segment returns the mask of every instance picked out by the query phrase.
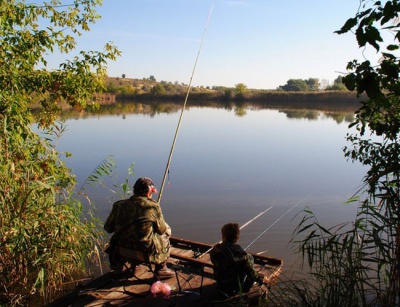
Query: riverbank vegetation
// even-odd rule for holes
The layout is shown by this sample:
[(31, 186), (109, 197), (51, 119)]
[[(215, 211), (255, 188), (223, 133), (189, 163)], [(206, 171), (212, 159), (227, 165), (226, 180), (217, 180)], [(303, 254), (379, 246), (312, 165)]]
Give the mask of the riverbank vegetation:
[[(293, 102), (310, 102), (333, 103), (353, 103), (358, 100), (356, 94), (346, 89), (342, 81), (342, 77), (338, 76), (334, 81), (333, 85), (329, 86), (321, 87), (319, 79), (311, 78), (307, 80), (293, 79), (289, 79), (286, 85), (281, 86), (274, 90), (258, 89), (249, 89), (244, 83), (238, 83), (234, 87), (216, 86), (199, 86), (190, 88), (190, 101), (211, 100), (224, 102), (225, 101), (272, 102), (280, 102), (284, 103)], [(157, 81), (153, 75), (148, 78), (137, 79), (113, 77), (108, 77), (105, 82), (105, 92), (98, 96), (100, 103), (114, 101), (153, 100), (178, 100), (183, 101), (188, 91), (188, 85), (176, 82)]]
[(399, 1), (373, 2), (361, 0), (360, 10), (355, 17), (349, 19), (337, 33), (342, 34), (350, 31), (355, 33), (360, 48), (372, 47), (383, 56), (376, 66), (366, 59), (362, 64), (355, 60), (348, 63), (349, 74), (342, 79), (348, 90), (354, 90), (359, 95), (366, 93), (368, 99), (361, 101), (361, 106), (355, 113), (355, 120), (350, 126), (356, 127), (356, 133), (346, 135), (350, 145), (344, 148), (344, 154), (349, 160), (358, 161), (369, 168), (364, 178), (364, 185), (360, 190), (349, 202), (358, 205), (358, 212), (353, 223), (327, 227), (318, 223), (318, 217), (308, 209), (295, 231), (293, 240), (311, 272), (302, 280), (282, 283), (271, 297), (272, 306), (400, 306), (400, 148), (399, 139), (400, 117), (400, 88), (399, 75), (400, 71), (398, 51), (400, 47), (399, 26), (398, 15), (400, 11)]
[[(87, 265), (96, 249), (96, 244), (101, 237), (93, 220), (84, 218), (81, 202), (76, 199), (75, 178), (60, 157), (69, 154), (57, 152), (56, 143), (64, 128), (55, 123), (59, 101), (63, 101), (78, 109), (94, 106), (92, 96), (101, 89), (105, 75), (105, 61), (114, 59), (120, 52), (113, 46), (107, 43), (103, 52), (81, 52), (70, 61), (61, 64), (59, 69), (51, 70), (46, 68), (46, 53), (57, 49), (67, 54), (75, 48), (75, 37), (88, 30), (90, 25), (98, 18), (95, 8), (99, 0), (75, 1), (69, 5), (62, 5), (61, 1), (44, 2), (40, 5), (25, 3), (21, 1), (10, 0), (0, 2), (1, 17), (0, 22), (0, 89), (0, 230), (0, 305), (43, 305), (61, 290), (73, 286), (83, 277), (87, 276)], [(32, 128), (35, 123), (29, 106), (34, 101), (42, 106), (36, 121), (45, 133), (41, 138)], [(47, 19), (45, 27), (41, 19)]]

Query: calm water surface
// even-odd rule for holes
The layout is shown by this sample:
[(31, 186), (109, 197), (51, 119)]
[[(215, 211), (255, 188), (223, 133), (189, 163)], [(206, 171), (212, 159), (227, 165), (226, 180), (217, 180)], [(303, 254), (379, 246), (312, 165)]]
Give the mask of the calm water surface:
[[(265, 255), (284, 259), (285, 269), (290, 269), (297, 260), (289, 243), (292, 233), (302, 215), (294, 217), (306, 207), (311, 207), (316, 213), (320, 222), (329, 225), (352, 221), (355, 217), (355, 206), (342, 204), (359, 188), (365, 169), (360, 165), (349, 162), (344, 158), (342, 149), (346, 144), (345, 138), (349, 123), (321, 112), (313, 112), (303, 117), (294, 116), (291, 112), (274, 109), (257, 109), (247, 108), (241, 117), (232, 109), (204, 107), (191, 107), (185, 111), (170, 168), (170, 175), (162, 196), (161, 203), (166, 220), (171, 226), (175, 236), (212, 244), (220, 240), (220, 227), (226, 222), (237, 222), (243, 224), (268, 207), (273, 206), (267, 213), (242, 230), (240, 243), (245, 247), (265, 230), (269, 228), (248, 250), (252, 252), (266, 251)], [(71, 152), (74, 157), (67, 159), (67, 163), (77, 175), (78, 180), (81, 184), (105, 157), (112, 154), (118, 166), (113, 177), (117, 184), (121, 184), (126, 176), (129, 165), (134, 162), (135, 174), (131, 184), (139, 177), (148, 176), (160, 187), (180, 112), (173, 113), (109, 115), (66, 120), (67, 130), (59, 142), (59, 149)], [(105, 221), (113, 202), (119, 198), (107, 189), (98, 187), (87, 191), (97, 207), (97, 216)], [(112, 181), (107, 184), (113, 191)]]

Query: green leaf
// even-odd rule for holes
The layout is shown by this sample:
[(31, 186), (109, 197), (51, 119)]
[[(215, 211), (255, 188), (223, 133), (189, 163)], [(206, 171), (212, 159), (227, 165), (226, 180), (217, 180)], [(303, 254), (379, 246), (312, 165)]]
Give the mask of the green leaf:
[(372, 45), (378, 52), (380, 48), (377, 42), (382, 42), (383, 40), (381, 36), (379, 31), (373, 26), (369, 26), (365, 28), (365, 40), (371, 45)]
[(387, 46), (387, 50), (392, 51), (398, 50), (399, 49), (399, 45), (396, 45), (392, 44)]
[(351, 18), (346, 21), (346, 22), (342, 27), (340, 30), (334, 32), (334, 33), (341, 34), (347, 33), (349, 31), (358, 24), (358, 19), (356, 18)]

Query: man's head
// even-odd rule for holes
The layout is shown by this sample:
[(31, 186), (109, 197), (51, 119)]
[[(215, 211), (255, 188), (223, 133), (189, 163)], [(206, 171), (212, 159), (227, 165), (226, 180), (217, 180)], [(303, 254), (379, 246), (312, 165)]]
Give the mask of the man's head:
[(142, 177), (144, 178), (139, 178), (134, 185), (133, 190), (134, 188), (134, 195), (143, 196), (149, 196), (149, 191), (150, 193), (151, 194), (155, 194), (157, 193), (157, 189), (155, 188), (153, 183), (151, 179), (147, 177)]
[(232, 243), (236, 243), (238, 241), (240, 234), (240, 229), (238, 224), (236, 223), (227, 223), (229, 224), (225, 224), (221, 229), (222, 239), (223, 241), (227, 241)]

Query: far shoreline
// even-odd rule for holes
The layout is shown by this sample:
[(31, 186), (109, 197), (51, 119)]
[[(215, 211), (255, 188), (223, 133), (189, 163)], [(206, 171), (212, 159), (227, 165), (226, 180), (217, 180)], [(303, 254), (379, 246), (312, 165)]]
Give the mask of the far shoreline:
[[(220, 93), (212, 92), (214, 93), (194, 92), (189, 94), (187, 98), (187, 106), (236, 106), (240, 107), (251, 106), (259, 108), (290, 109), (307, 109), (332, 111), (338, 109), (354, 112), (360, 107), (360, 101), (363, 99), (359, 97), (353, 92), (347, 91), (329, 91), (307, 92), (262, 91), (256, 91), (240, 97), (227, 97)], [(154, 105), (162, 103), (168, 103), (182, 106), (186, 98), (186, 94), (172, 95), (152, 95), (147, 93), (139, 94), (121, 94), (104, 93), (95, 95), (95, 102), (102, 106), (129, 103), (140, 103)]]

